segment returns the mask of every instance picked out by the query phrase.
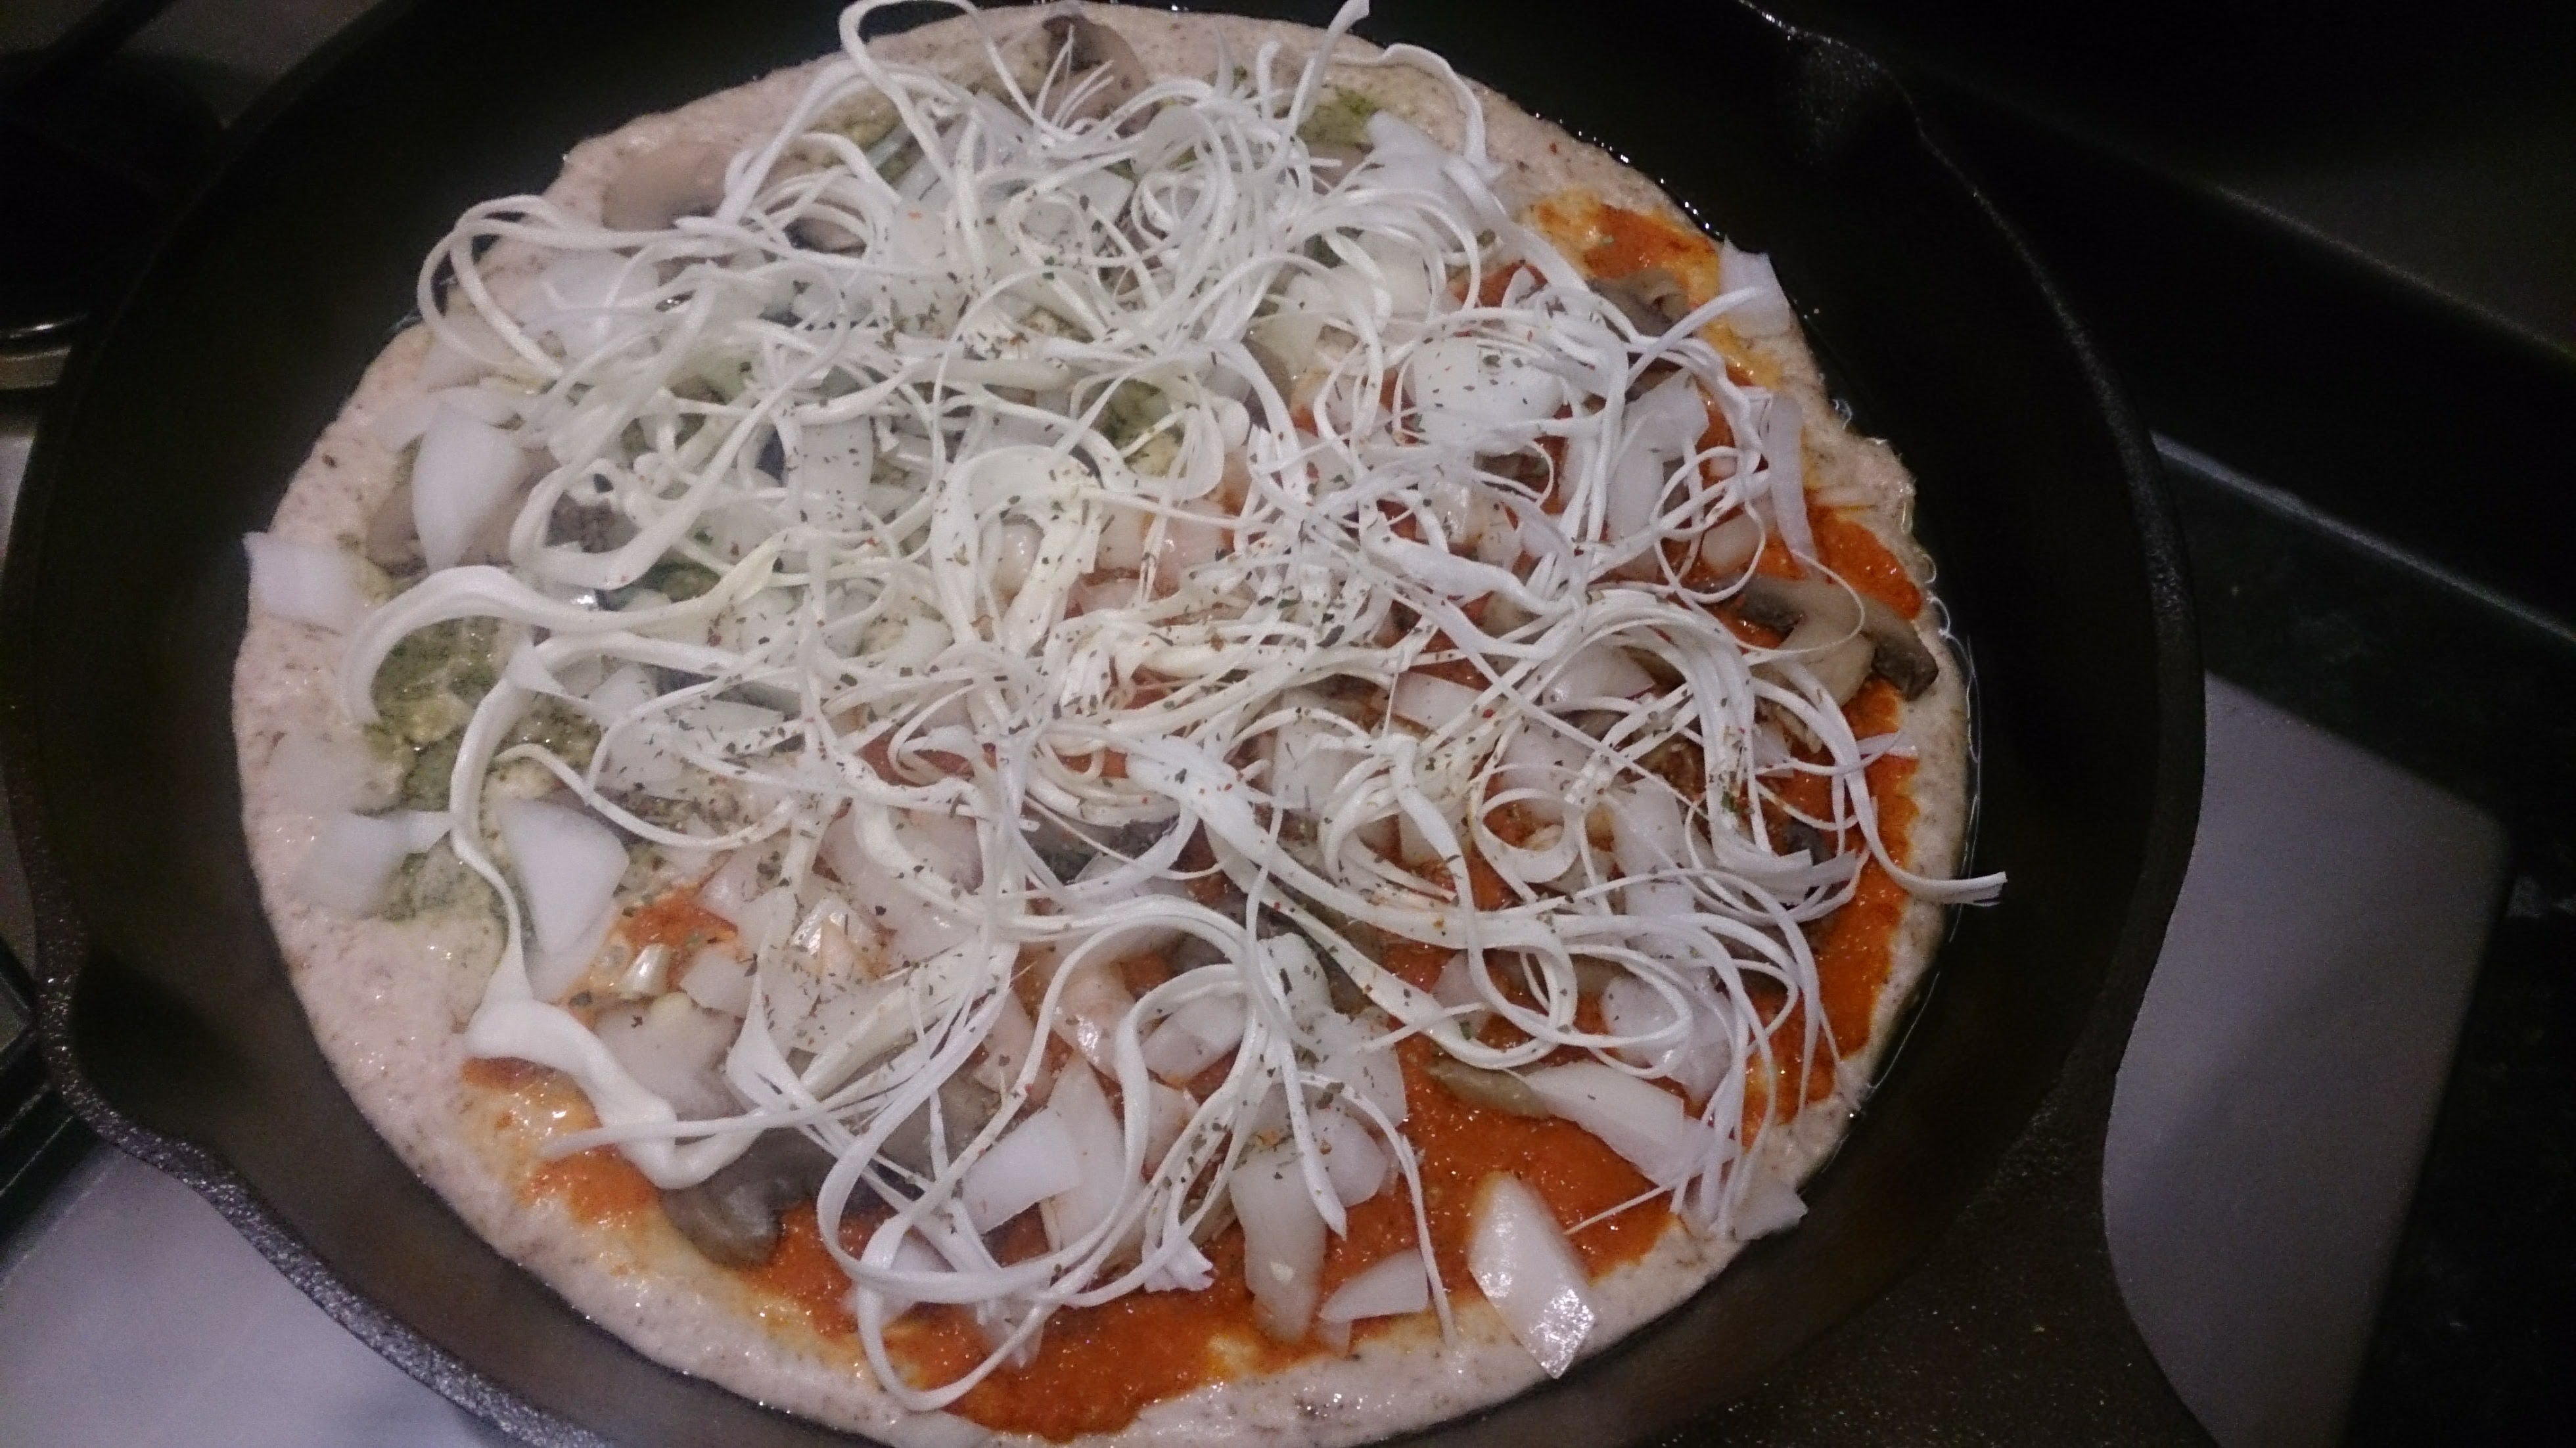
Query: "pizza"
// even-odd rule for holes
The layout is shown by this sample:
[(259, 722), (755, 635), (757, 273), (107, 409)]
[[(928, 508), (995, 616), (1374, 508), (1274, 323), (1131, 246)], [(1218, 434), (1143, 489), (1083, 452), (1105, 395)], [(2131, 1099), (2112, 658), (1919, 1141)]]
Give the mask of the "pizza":
[(235, 676), (245, 821), (268, 913), (318, 1042), (368, 1119), (479, 1234), (643, 1352), (768, 1404), (892, 1442), (1357, 1442), (1473, 1410), (1546, 1379), (1684, 1300), (1750, 1240), (1797, 1223), (1801, 1186), (1856, 1110), (1950, 905), (2001, 886), (1954, 876), (1967, 804), (1966, 706), (1895, 454), (1842, 420), (1767, 261), (1699, 232), (1651, 183), (1418, 50), (1280, 23), (1121, 9), (973, 11), (862, 43), (870, 2), (843, 16), (844, 51), (583, 143), (548, 190), (472, 207), (424, 264), (413, 325), (374, 362), (249, 549), (253, 606)]

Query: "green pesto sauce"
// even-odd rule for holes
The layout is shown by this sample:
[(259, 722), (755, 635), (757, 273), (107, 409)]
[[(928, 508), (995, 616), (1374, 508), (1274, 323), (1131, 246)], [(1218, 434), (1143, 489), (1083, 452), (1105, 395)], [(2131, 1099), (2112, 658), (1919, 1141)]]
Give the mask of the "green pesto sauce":
[(429, 850), (407, 858), (391, 881), (379, 912), (382, 918), (397, 922), (458, 910), (498, 914), (498, 902), (488, 884), (460, 860), (448, 842), (442, 840)]
[(450, 783), (461, 740), (461, 730), (419, 748), (406, 771), (400, 787), (399, 802), (406, 809), (444, 811), (450, 803)]
[(434, 743), (464, 727), (475, 705), (498, 679), (498, 667), (493, 655), (499, 624), (493, 619), (464, 619), (440, 623), (418, 630), (397, 644), (375, 676), (371, 694), (382, 719), (402, 740), (416, 746)]
[(1160, 391), (1141, 382), (1130, 381), (1119, 385), (1111, 395), (1100, 420), (1100, 431), (1121, 449), (1129, 446), (1148, 429), (1164, 418), (1169, 405)]
[(648, 569), (635, 583), (624, 588), (605, 591), (599, 596), (602, 606), (612, 610), (626, 609), (643, 593), (653, 592), (672, 602), (682, 602), (702, 596), (713, 588), (720, 578), (716, 573), (696, 563), (683, 559), (665, 558)]
[(541, 746), (577, 769), (587, 767), (602, 735), (600, 726), (564, 700), (548, 696), (539, 699), (515, 724), (503, 744), (504, 749), (527, 743)]
[(1298, 136), (1311, 146), (1363, 150), (1368, 147), (1367, 120), (1384, 107), (1361, 92), (1334, 88), (1319, 99), (1299, 127)]

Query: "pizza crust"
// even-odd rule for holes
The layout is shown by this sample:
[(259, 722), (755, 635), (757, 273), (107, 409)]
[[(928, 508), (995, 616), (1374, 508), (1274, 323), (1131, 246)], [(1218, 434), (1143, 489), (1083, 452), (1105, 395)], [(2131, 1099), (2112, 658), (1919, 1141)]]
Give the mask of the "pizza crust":
[[(401, 922), (344, 919), (299, 901), (288, 887), (320, 824), (279, 788), (271, 758), (285, 734), (354, 736), (334, 703), (338, 637), (254, 609), (236, 666), (234, 721), (253, 864), (295, 988), (326, 1056), (368, 1121), (480, 1236), (548, 1283), (579, 1311), (659, 1361), (769, 1405), (908, 1448), (982, 1441), (986, 1430), (945, 1414), (906, 1414), (879, 1391), (853, 1347), (762, 1321), (743, 1281), (706, 1261), (656, 1214), (633, 1229), (605, 1230), (575, 1219), (556, 1198), (521, 1193), (530, 1160), (525, 1137), (492, 1126), (489, 1098), (464, 1085), (461, 1032), (500, 943), (490, 921), (452, 914)], [(1321, 1358), (1150, 1405), (1128, 1429), (1082, 1441), (1098, 1444), (1349, 1444), (1485, 1407), (1540, 1380), (1541, 1371), (1470, 1288), (1459, 1299), (1460, 1342), (1444, 1348), (1430, 1327), (1366, 1336), (1350, 1358)], [(429, 335), (415, 326), (385, 348), (295, 477), (270, 527), (287, 539), (353, 545), (396, 482), (400, 458), (374, 437), (386, 413), (419, 395)], [(609, 179), (630, 156), (686, 140), (739, 147), (765, 136), (827, 62), (791, 68), (574, 146), (546, 199), (594, 217)], [(1863, 509), (1875, 534), (1924, 580), (1929, 566), (1908, 531), (1912, 484), (1890, 449), (1841, 425), (1804, 343), (1793, 334), (1764, 348), (1810, 420), (1810, 490)], [(1842, 1061), (1839, 1090), (1765, 1138), (1763, 1152), (1787, 1180), (1803, 1180), (1837, 1144), (1938, 941), (1944, 912), (1919, 900), (1908, 903), (1867, 1048)], [(1613, 204), (1684, 219), (1663, 192), (1613, 159), (1479, 85), (1492, 152), (1524, 199), (1580, 187)], [(1956, 662), (1902, 716), (1918, 755), (1912, 859), (1943, 874), (1957, 857), (1966, 815), (1966, 703)], [(1704, 1241), (1675, 1224), (1644, 1258), (1595, 1283), (1602, 1318), (1587, 1347), (1594, 1352), (1681, 1303), (1724, 1267), (1736, 1245)], [(1317, 33), (1282, 23), (1120, 8), (1107, 16), (1155, 73), (1208, 72), (1222, 41), (1240, 61), (1273, 40), (1298, 64)], [(1335, 75), (1455, 147), (1463, 130), (1447, 85), (1411, 69), (1339, 65)], [(878, 43), (888, 58), (961, 67), (982, 64), (972, 20), (959, 17)], [(1026, 34), (1036, 19), (1029, 11), (986, 16), (997, 37)], [(1949, 656), (1926, 608), (1920, 628), (1939, 656)]]

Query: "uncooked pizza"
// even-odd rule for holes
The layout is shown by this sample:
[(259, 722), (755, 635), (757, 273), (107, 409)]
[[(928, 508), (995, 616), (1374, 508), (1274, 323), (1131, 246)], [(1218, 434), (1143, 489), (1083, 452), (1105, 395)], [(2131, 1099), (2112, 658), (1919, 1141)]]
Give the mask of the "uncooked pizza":
[(1798, 1222), (1801, 1184), (1850, 1120), (1951, 904), (2000, 884), (1954, 878), (1966, 803), (1965, 705), (1895, 456), (1837, 414), (1766, 259), (1703, 235), (1649, 182), (1413, 48), (1267, 21), (1119, 9), (974, 11), (866, 42), (870, 2), (842, 17), (843, 52), (583, 143), (550, 189), (472, 207), (423, 265), (414, 325), (379, 357), (249, 548), (254, 606), (235, 681), (246, 821), (269, 912), (316, 1036), (360, 1108), (475, 1230), (643, 1352), (769, 1404), (894, 1442), (1351, 1443), (1485, 1406), (1568, 1368), (1697, 1291), (1748, 1241)]

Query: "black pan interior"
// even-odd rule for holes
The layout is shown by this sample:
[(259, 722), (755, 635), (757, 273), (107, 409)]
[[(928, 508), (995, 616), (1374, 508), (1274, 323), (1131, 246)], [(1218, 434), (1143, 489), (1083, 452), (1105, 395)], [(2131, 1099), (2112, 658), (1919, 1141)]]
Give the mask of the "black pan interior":
[[(20, 511), (5, 602), (9, 770), (39, 892), (52, 1059), (79, 1105), (112, 1136), (202, 1184), (304, 1286), (407, 1368), (534, 1441), (779, 1445), (842, 1440), (650, 1365), (482, 1246), (369, 1132), (313, 1048), (260, 913), (239, 835), (227, 692), (245, 604), (238, 534), (263, 524), (312, 439), (409, 307), (417, 259), (469, 201), (544, 185), (572, 141), (830, 47), (828, 5), (717, 6), (698, 0), (448, 0), (386, 8), (303, 72), (62, 393)], [(2113, 975), (2153, 950), (2197, 791), (2196, 688), (2171, 549), (2134, 427), (2016, 245), (1925, 139), (1884, 74), (1849, 51), (1789, 32), (1746, 6), (1395, 0), (1363, 32), (1434, 45), (1468, 72), (1624, 154), (1725, 234), (1772, 253), (1864, 426), (1893, 438), (1922, 481), (1921, 526), (1979, 678), (1983, 808), (1974, 866), (2013, 874), (2002, 904), (1964, 913), (1883, 1091), (1815, 1190), (1805, 1226), (1758, 1247), (1671, 1320), (1546, 1389), (1432, 1438), (1505, 1443), (1636, 1441), (1701, 1419), (1887, 1288), (1961, 1211), (2032, 1116)], [(1244, 6), (1321, 24), (1330, 5)], [(2114, 1060), (2134, 994), (2112, 992)]]

